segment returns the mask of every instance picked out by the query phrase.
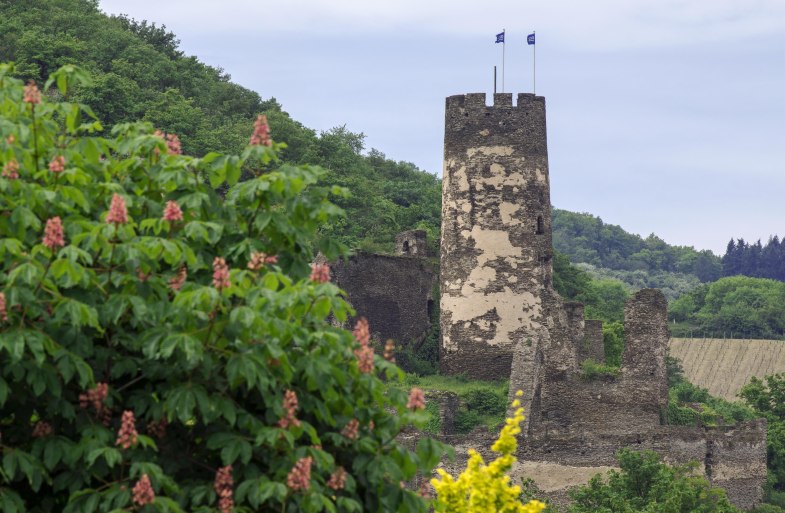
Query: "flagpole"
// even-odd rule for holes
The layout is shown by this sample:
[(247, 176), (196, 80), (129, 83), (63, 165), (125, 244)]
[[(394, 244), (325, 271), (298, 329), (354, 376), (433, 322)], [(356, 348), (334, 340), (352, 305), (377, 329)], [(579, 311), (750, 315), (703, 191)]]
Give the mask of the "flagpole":
[(505, 91), (505, 85), (504, 87), (505, 79), (505, 58), (506, 36), (506, 29), (503, 28), (503, 42), (502, 40), (503, 48), (503, 56), (502, 77), (502, 93), (506, 92)]
[(536, 94), (536, 31), (533, 31), (533, 34), (535, 34), (535, 44), (531, 46), (533, 46), (533, 94)]

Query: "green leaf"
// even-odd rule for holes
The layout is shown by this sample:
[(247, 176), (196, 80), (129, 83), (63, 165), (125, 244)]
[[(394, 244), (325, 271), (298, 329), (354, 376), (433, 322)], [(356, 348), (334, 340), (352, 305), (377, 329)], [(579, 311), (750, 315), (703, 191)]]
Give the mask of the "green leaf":
[(111, 468), (122, 459), (122, 455), (118, 449), (111, 447), (103, 447), (92, 450), (87, 454), (86, 461), (89, 466), (93, 466), (97, 458), (103, 457), (108, 466)]
[(84, 278), (85, 272), (84, 268), (79, 264), (68, 259), (58, 259), (53, 262), (50, 268), (50, 272), (56, 280), (59, 280), (59, 285), (65, 288), (70, 288), (80, 284)]
[(56, 322), (70, 325), (79, 328), (85, 326), (90, 326), (101, 332), (103, 331), (98, 321), (98, 315), (96, 309), (86, 304), (71, 298), (63, 297), (56, 305), (54, 309), (54, 318)]
[(43, 273), (43, 269), (37, 263), (27, 262), (18, 266), (9, 273), (8, 280), (8, 286), (16, 285), (17, 280), (29, 286), (37, 285), (40, 280)]
[(311, 314), (318, 319), (325, 319), (329, 315), (331, 308), (331, 298), (323, 296), (317, 299), (313, 304), (311, 310)]

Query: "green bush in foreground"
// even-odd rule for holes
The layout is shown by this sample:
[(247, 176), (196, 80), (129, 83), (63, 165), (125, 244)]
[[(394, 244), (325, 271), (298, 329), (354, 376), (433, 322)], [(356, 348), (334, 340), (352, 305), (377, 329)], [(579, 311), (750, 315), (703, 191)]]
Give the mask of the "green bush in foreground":
[[(211, 153), (199, 159), (180, 155), (178, 139), (140, 123), (115, 126), (110, 137), (97, 137), (101, 127), (88, 107), (60, 100), (87, 77), (74, 67), (64, 67), (50, 79), (58, 88), (44, 93), (11, 78), (11, 65), (1, 65), (0, 72), (0, 424), (1, 435), (0, 511), (21, 511), (233, 511), (317, 512), (322, 511), (426, 511), (425, 501), (399, 484), (421, 472), (427, 475), (442, 455), (442, 445), (424, 439), (413, 452), (395, 443), (395, 437), (406, 424), (427, 420), (421, 395), (386, 385), (379, 376), (398, 381), (402, 372), (371, 351), (365, 326), (354, 333), (331, 326), (327, 318), (346, 319), (349, 309), (324, 266), (310, 264), (317, 249), (332, 259), (343, 249), (325, 240), (314, 242), (317, 229), (342, 213), (327, 198), (344, 191), (316, 187), (321, 169), (286, 166), (261, 174), (254, 169), (276, 169), (281, 146), (271, 142), (264, 119), (258, 119), (249, 147), (238, 157)], [(255, 177), (239, 184), (241, 169)], [(225, 200), (214, 191), (222, 187), (227, 191)]]
[(567, 509), (571, 513), (737, 513), (740, 512), (728, 502), (724, 489), (712, 488), (706, 479), (694, 475), (694, 465), (671, 466), (661, 462), (659, 456), (652, 451), (636, 452), (623, 448), (617, 455), (620, 471), (611, 470), (606, 476), (598, 474), (591, 479), (589, 483), (570, 492), (570, 496), (575, 502)]

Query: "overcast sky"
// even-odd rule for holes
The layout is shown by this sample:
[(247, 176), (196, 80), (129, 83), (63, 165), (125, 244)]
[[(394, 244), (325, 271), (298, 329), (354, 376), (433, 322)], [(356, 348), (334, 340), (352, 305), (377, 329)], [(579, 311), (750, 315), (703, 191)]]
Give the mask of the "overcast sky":
[(502, 44), (494, 44), (495, 34), (506, 28), (506, 92), (532, 92), (532, 47), (526, 45), (526, 34), (537, 30), (537, 94), (546, 96), (552, 203), (559, 208), (587, 212), (643, 236), (653, 232), (672, 244), (690, 245), (722, 254), (730, 237), (764, 241), (772, 234), (785, 235), (785, 0), (597, 0), (589, 1), (453, 0), (224, 0), (220, 2), (197, 0), (100, 0), (102, 10), (164, 24), (180, 38), (182, 50), (230, 73), (234, 81), (267, 97), (276, 97), (295, 119), (318, 131), (345, 124), (349, 130), (366, 134), (367, 148), (377, 148), (393, 159), (409, 161), (430, 172), (442, 174), (444, 97), (469, 92), (493, 92), (492, 69), (497, 64), (501, 76)]

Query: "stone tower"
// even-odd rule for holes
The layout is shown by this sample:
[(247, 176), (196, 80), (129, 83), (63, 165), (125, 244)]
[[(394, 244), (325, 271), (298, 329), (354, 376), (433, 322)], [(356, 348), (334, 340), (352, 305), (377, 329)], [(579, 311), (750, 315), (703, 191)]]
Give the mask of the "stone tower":
[(447, 97), (446, 101), (441, 254), (441, 363), (446, 373), (465, 374), (478, 379), (497, 379), (510, 377), (513, 350), (516, 345), (528, 345), (533, 359), (538, 341), (547, 336), (554, 295), (552, 287), (552, 244), (549, 181), (544, 97), (520, 93), (514, 106), (512, 94), (494, 94), (494, 106), (486, 106), (486, 94), (480, 93)]

